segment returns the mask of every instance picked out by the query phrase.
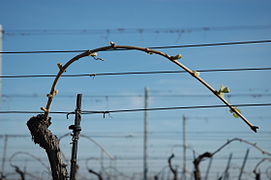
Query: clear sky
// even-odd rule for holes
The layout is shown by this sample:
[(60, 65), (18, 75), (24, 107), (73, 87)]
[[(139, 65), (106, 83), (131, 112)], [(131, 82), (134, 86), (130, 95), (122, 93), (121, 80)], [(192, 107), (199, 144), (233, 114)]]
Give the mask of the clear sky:
[[(145, 47), (257, 40), (266, 40), (271, 38), (271, 0), (164, 0), (112, 1), (72, 0), (66, 1), (10, 0), (0, 2), (0, 24), (4, 26), (3, 51), (67, 50), (90, 49), (109, 45), (110, 40), (121, 45), (132, 45)], [(144, 108), (144, 87), (150, 88), (149, 107), (161, 107), (207, 105), (222, 104), (208, 90), (187, 74), (100, 76), (95, 77), (63, 78), (58, 85), (59, 94), (53, 103), (52, 111), (73, 111), (75, 107), (75, 94), (83, 93), (83, 110), (106, 110), (140, 108)], [(260, 127), (259, 133), (255, 134), (239, 119), (235, 119), (226, 108), (202, 109), (149, 112), (149, 155), (150, 177), (163, 169), (172, 151), (177, 155), (175, 164), (181, 166), (182, 122), (183, 114), (187, 117), (188, 144), (199, 154), (208, 151), (213, 151), (229, 139), (236, 137), (244, 138), (271, 152), (270, 140), (271, 134), (270, 107), (244, 107), (240, 110), (252, 123)], [(104, 118), (100, 115), (83, 115), (82, 120), (82, 133), (92, 137), (101, 144), (113, 155), (117, 157), (116, 167), (122, 172), (131, 175), (135, 173), (142, 176), (143, 128), (143, 112), (135, 113), (113, 113)], [(270, 44), (264, 44), (168, 49), (161, 50), (171, 55), (182, 54), (181, 62), (193, 70), (204, 69), (239, 68), (262, 68), (271, 67), (271, 48)], [(180, 70), (176, 65), (161, 57), (140, 52), (128, 51), (130, 52), (102, 52), (97, 55), (105, 61), (96, 61), (90, 57), (82, 59), (71, 66), (66, 74), (114, 72)], [(223, 84), (231, 89), (229, 101), (234, 104), (247, 103), (270, 103), (271, 84), (270, 79), (270, 71), (247, 71), (243, 72), (223, 72), (201, 73), (201, 77), (218, 89)], [(23, 79), (3, 79), (3, 96), (0, 110), (15, 110), (38, 111), (46, 102), (46, 95), (49, 91), (53, 78), (27, 78)], [(56, 74), (58, 70), (56, 63), (65, 63), (78, 53), (48, 53), (44, 54), (3, 54), (3, 75)], [(30, 135), (25, 122), (34, 114), (0, 114), (0, 134)], [(222, 169), (212, 168), (212, 178), (222, 172), (230, 152), (234, 154), (234, 166), (240, 167), (247, 145), (235, 143), (218, 155), (215, 164)], [(46, 163), (45, 153), (31, 141), (30, 137), (9, 138), (7, 156), (9, 157), (18, 150), (29, 152), (41, 156)], [(89, 157), (101, 158), (97, 147), (82, 138), (79, 154), (82, 175), (86, 174), (85, 159)], [(51, 130), (59, 136), (69, 132), (68, 127), (73, 122), (73, 115), (66, 121), (66, 116), (52, 114), (52, 123)], [(248, 163), (247, 173), (251, 173), (255, 163), (264, 157), (251, 147), (251, 159)], [(62, 146), (67, 158), (70, 154), (70, 138), (66, 138)], [(189, 153), (188, 165), (192, 166), (191, 153)], [(93, 169), (100, 170), (100, 166), (91, 165)], [(1, 138), (0, 153), (3, 148), (3, 138)], [(5, 169), (12, 171), (7, 161)], [(34, 163), (28, 162), (27, 166), (32, 167)], [(133, 137), (125, 138), (128, 134)], [(206, 163), (201, 167), (206, 168)], [(237, 173), (233, 170), (232, 175)]]

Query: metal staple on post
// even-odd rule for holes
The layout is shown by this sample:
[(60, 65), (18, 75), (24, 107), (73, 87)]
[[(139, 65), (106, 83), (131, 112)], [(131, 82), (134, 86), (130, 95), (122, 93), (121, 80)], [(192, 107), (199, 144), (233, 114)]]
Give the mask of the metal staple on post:
[(77, 158), (78, 142), (79, 136), (81, 129), (80, 125), (81, 117), (81, 106), (82, 94), (77, 94), (76, 105), (75, 114), (75, 118), (74, 125), (69, 126), (69, 129), (73, 130), (72, 139), (72, 150), (71, 159), (70, 176), (70, 180), (75, 180), (76, 173), (77, 169)]

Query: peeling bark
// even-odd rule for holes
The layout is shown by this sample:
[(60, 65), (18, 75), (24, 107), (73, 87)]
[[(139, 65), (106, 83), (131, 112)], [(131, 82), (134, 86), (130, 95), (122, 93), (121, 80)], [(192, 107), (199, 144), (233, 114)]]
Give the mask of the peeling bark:
[(28, 120), (27, 125), (31, 133), (34, 143), (39, 144), (41, 148), (45, 149), (46, 152), (50, 163), (53, 180), (67, 180), (68, 178), (68, 173), (66, 167), (67, 165), (64, 163), (63, 158), (62, 152), (60, 151), (59, 142), (58, 138), (51, 132), (48, 128), (51, 124), (50, 118), (46, 119), (44, 114), (37, 114), (39, 115), (33, 117)]

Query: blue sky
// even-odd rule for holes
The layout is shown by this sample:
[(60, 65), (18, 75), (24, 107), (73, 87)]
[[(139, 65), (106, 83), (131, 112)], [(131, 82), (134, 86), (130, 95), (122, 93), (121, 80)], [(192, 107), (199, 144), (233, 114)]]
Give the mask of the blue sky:
[[(3, 51), (51, 50), (93, 49), (97, 47), (108, 45), (110, 40), (122, 45), (132, 45), (145, 47), (158, 46), (192, 44), (270, 39), (271, 35), (270, 27), (271, 7), (271, 2), (267, 0), (258, 1), (254, 0), (222, 0), (218, 1), (212, 0), (182, 0), (110, 1), (37, 1), (31, 0), (25, 1), (12, 0), (1, 2), (0, 11), (0, 24), (4, 26)], [(82, 92), (85, 97), (83, 101), (83, 109), (88, 110), (104, 110), (134, 108), (142, 108), (144, 104), (143, 97), (144, 87), (150, 88), (149, 107), (188, 106), (199, 105), (222, 104), (214, 97), (197, 97), (198, 94), (211, 95), (208, 90), (187, 74), (175, 74), (173, 75), (143, 75), (85, 78), (63, 78), (58, 85), (59, 94), (54, 101), (52, 110), (61, 111), (74, 111), (75, 95)], [(149, 127), (151, 132), (158, 133), (158, 137), (150, 138), (150, 153), (152, 157), (159, 156), (164, 157), (158, 163), (153, 162), (151, 172), (158, 172), (166, 162), (166, 157), (170, 155), (172, 147), (177, 144), (181, 145), (181, 117), (185, 115), (192, 120), (188, 122), (188, 131), (202, 133), (202, 139), (192, 133), (190, 144), (199, 153), (213, 150), (232, 137), (242, 137), (257, 143), (270, 151), (271, 147), (267, 140), (270, 136), (270, 107), (265, 107), (241, 108), (244, 115), (256, 125), (260, 126), (260, 132), (254, 135), (240, 119), (234, 119), (227, 109), (215, 109), (153, 112), (149, 113)], [(82, 133), (92, 136), (98, 136), (97, 140), (117, 157), (142, 157), (143, 112), (137, 113), (117, 113), (103, 119), (102, 115), (87, 115), (82, 118)], [(270, 67), (271, 46), (268, 44), (216, 47), (169, 49), (162, 50), (171, 55), (182, 54), (184, 58), (180, 61), (193, 70), (204, 69), (263, 67)], [(160, 57), (139, 52), (102, 52), (97, 55), (106, 61), (96, 61), (90, 58), (84, 58), (73, 64), (67, 74), (85, 73), (171, 70), (181, 70), (175, 65)], [(231, 88), (233, 94), (248, 94), (248, 96), (236, 96), (229, 99), (230, 103), (270, 103), (270, 95), (256, 98), (251, 94), (269, 95), (271, 90), (269, 71), (255, 72), (233, 72), (201, 73), (204, 79), (217, 89), (223, 84)], [(3, 79), (3, 94), (7, 96), (1, 103), (1, 110), (17, 110), (38, 111), (46, 102), (46, 95), (49, 91), (53, 79), (49, 78), (35, 79)], [(65, 63), (77, 53), (57, 53), (55, 54), (13, 54), (3, 55), (3, 75), (44, 74), (56, 74), (58, 70), (56, 63)], [(10, 114), (0, 114), (0, 134), (30, 134), (25, 124), (33, 114), (14, 115)], [(147, 29), (182, 29), (212, 27), (264, 26), (270, 26), (264, 29), (194, 31), (181, 33), (148, 33)], [(66, 121), (64, 115), (52, 115), (53, 121), (51, 128), (56, 134), (63, 134), (69, 132), (68, 127), (72, 121)], [(132, 167), (127, 169), (127, 173), (141, 171), (141, 159), (132, 163), (123, 160), (118, 162), (119, 168), (129, 163)], [(25, 138), (26, 144), (21, 146), (23, 150), (31, 148), (34, 153), (44, 155), (40, 149), (31, 142), (30, 138)], [(112, 139), (98, 137), (99, 135), (123, 135), (131, 134), (136, 135), (134, 139)], [(242, 156), (247, 146), (241, 146), (234, 144), (232, 153)], [(27, 33), (37, 30), (48, 31), (37, 35), (11, 34), (18, 30)], [(10, 147), (9, 155), (16, 151), (15, 140), (10, 140)], [(161, 95), (175, 95), (173, 94), (191, 95), (187, 97), (157, 97)], [(86, 34), (82, 30), (96, 30), (102, 33)], [(163, 136), (163, 131), (173, 133), (172, 137)], [(230, 149), (221, 153), (222, 157), (228, 156)], [(253, 151), (250, 156), (259, 157), (258, 151)], [(81, 158), (88, 156), (82, 147)], [(69, 146), (64, 144), (64, 151), (69, 153)], [(71, 30), (81, 33), (65, 33), (64, 30)], [(176, 153), (181, 154), (181, 148), (175, 148)], [(99, 156), (99, 152), (93, 151), (92, 156)], [(126, 29), (122, 31), (112, 31), (120, 28)], [(56, 30), (64, 33), (49, 33)], [(134, 32), (128, 33), (131, 29), (139, 30)], [(85, 147), (87, 143), (83, 141), (81, 146)], [(225, 161), (217, 162), (221, 166)], [(105, 33), (108, 28), (112, 33)], [(250, 162), (251, 167), (256, 162)], [(138, 167), (135, 171), (132, 166)], [(144, 29), (140, 34), (139, 29)], [(240, 165), (241, 161), (235, 160)], [(177, 158), (181, 160), (180, 154)]]

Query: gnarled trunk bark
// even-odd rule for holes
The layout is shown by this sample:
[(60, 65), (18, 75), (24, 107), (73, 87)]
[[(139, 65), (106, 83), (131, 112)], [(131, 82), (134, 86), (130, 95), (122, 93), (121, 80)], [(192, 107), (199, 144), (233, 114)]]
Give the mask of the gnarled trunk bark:
[(31, 133), (33, 141), (37, 144), (39, 144), (41, 148), (45, 149), (46, 152), (50, 163), (52, 178), (53, 176), (53, 180), (67, 180), (68, 178), (68, 173), (66, 167), (67, 165), (64, 163), (63, 158), (62, 152), (60, 150), (59, 141), (57, 137), (48, 129), (51, 123), (50, 118), (46, 119), (45, 118), (44, 114), (37, 114), (39, 115), (33, 117), (28, 120), (27, 125)]

